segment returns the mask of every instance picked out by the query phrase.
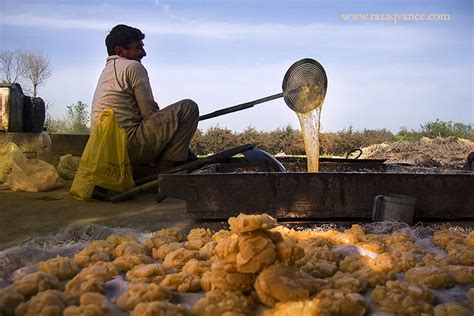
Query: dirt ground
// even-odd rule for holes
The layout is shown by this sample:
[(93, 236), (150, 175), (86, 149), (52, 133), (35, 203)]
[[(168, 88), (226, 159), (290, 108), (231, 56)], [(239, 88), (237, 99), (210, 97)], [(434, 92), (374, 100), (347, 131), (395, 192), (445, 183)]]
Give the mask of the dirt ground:
[(128, 201), (115, 204), (107, 202), (96, 201), (86, 202), (74, 199), (68, 192), (69, 187), (57, 190), (34, 193), (22, 192), (0, 191), (0, 250), (13, 246), (35, 237), (50, 234), (55, 234), (68, 225), (91, 223), (113, 227), (133, 228), (150, 231), (166, 228), (172, 228), (185, 231), (198, 225), (203, 227), (221, 224), (219, 223), (204, 223), (190, 219), (186, 219), (186, 206), (184, 201), (173, 199), (166, 199), (161, 203), (157, 203), (154, 199), (155, 194), (145, 194)]

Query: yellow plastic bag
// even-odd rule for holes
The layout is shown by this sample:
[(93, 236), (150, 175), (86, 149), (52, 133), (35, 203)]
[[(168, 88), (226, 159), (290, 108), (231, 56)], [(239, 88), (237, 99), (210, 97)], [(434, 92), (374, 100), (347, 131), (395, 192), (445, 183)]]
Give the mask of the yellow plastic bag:
[(9, 142), (4, 148), (0, 148), (0, 183), (5, 182), (12, 169), (13, 164), (16, 157), (20, 156), (24, 156), (22, 152), (18, 146), (14, 142)]
[(134, 187), (127, 147), (127, 136), (125, 130), (120, 128), (117, 123), (112, 108), (102, 112), (98, 119), (87, 143), (84, 151), (70, 191), (73, 196), (86, 200), (93, 199), (106, 200), (115, 193), (124, 191)]

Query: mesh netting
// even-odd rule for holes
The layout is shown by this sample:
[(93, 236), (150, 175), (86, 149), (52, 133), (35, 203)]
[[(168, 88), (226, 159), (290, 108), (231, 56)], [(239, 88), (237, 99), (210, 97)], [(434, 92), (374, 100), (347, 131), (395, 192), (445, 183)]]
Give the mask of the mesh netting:
[(283, 83), (284, 99), (287, 105), (293, 110), (300, 113), (306, 113), (322, 105), (326, 94), (327, 86), (327, 79), (326, 74), (322, 66), (317, 61), (310, 59), (303, 59), (292, 65), (285, 75)]
[(151, 233), (127, 228), (112, 228), (95, 224), (71, 224), (60, 230), (57, 234), (53, 234), (42, 236), (36, 236), (16, 246), (0, 251), (0, 287), (4, 287), (10, 283), (14, 279), (34, 269), (34, 265), (40, 261), (46, 260), (58, 256), (56, 255), (72, 257), (73, 254), (83, 249), (90, 241), (106, 239), (110, 235), (114, 234), (133, 235), (138, 241), (142, 241)]
[[(81, 251), (91, 240), (102, 240), (113, 234), (122, 235), (133, 235), (140, 243), (150, 236), (150, 232), (127, 228), (114, 228), (93, 224), (74, 224), (64, 228), (58, 233), (45, 236), (37, 236), (16, 246), (0, 252), (0, 289), (27, 274), (36, 271), (36, 264), (40, 261), (49, 259), (58, 255), (72, 257), (74, 253)], [(416, 245), (428, 253), (446, 255), (446, 251), (434, 246), (432, 240), (433, 233), (439, 230), (451, 230), (466, 233), (471, 232), (472, 228), (444, 225), (424, 225), (420, 223), (412, 226), (392, 220), (380, 222), (361, 224), (368, 234), (386, 235), (396, 233), (403, 233), (409, 235), (414, 241)], [(456, 302), (467, 303), (466, 294), (471, 285), (456, 285), (447, 289), (433, 289), (438, 303)], [(122, 275), (106, 283), (105, 294), (109, 300), (113, 300), (126, 291), (128, 284)], [(359, 254), (374, 258), (379, 254), (355, 245), (335, 246), (334, 250), (343, 256)], [(199, 298), (203, 297), (204, 293), (174, 293), (172, 301), (176, 303), (182, 303), (191, 308)], [(330, 223), (313, 225), (309, 226), (310, 230), (321, 231), (332, 230), (343, 231), (348, 225)], [(372, 311), (377, 311), (378, 307), (370, 296), (372, 290), (367, 290), (364, 295), (365, 300), (369, 304)], [(304, 227), (292, 224), (292, 229), (299, 230), (308, 229), (309, 224)], [(397, 279), (404, 280), (404, 273), (397, 273)], [(263, 310), (263, 306), (259, 306), (256, 313), (258, 316)], [(114, 308), (114, 312), (118, 315), (126, 314)]]

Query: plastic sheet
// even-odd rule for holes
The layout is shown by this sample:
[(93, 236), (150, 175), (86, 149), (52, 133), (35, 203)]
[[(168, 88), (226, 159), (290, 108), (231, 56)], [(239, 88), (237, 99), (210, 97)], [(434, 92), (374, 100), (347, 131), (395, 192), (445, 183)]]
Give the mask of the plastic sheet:
[(27, 159), (22, 153), (17, 151), (18, 147), (16, 145), (10, 147), (12, 148), (6, 158), (5, 167), (2, 169), (4, 173), (11, 162), (11, 171), (7, 176), (5, 182), (0, 187), (0, 189), (9, 189), (14, 191), (38, 192), (51, 190), (62, 186), (63, 184), (54, 166), (44, 161), (36, 159)]
[(68, 154), (60, 157), (60, 160), (57, 166), (57, 170), (61, 178), (66, 180), (70, 180), (74, 179), (75, 174), (78, 169), (80, 161), (80, 157), (71, 155), (72, 154)]
[(6, 181), (8, 175), (11, 171), (15, 157), (22, 156), (23, 156), (23, 154), (19, 147), (15, 144), (11, 142), (9, 142), (5, 147), (1, 148), (0, 149), (0, 183), (2, 183)]
[[(114, 228), (93, 224), (76, 224), (65, 227), (57, 234), (34, 238), (22, 244), (0, 252), (0, 288), (5, 287), (15, 280), (36, 270), (36, 264), (40, 261), (53, 258), (57, 255), (70, 256), (84, 248), (87, 244), (93, 240), (105, 239), (112, 234), (124, 235), (128, 234), (132, 235), (141, 243), (150, 236), (151, 232), (125, 228)], [(442, 252), (439, 248), (435, 251), (428, 251), (436, 248), (430, 242), (432, 234), (438, 227), (418, 225), (410, 227), (404, 223), (393, 221), (386, 221), (362, 225), (368, 233), (387, 234), (398, 232), (406, 233), (414, 239), (415, 243), (431, 253), (436, 252)], [(463, 303), (467, 302), (465, 295), (473, 284), (467, 285), (456, 285), (450, 288), (433, 290), (438, 304), (456, 301)], [(106, 283), (105, 294), (110, 301), (126, 291), (129, 284), (121, 275)], [(183, 304), (190, 308), (194, 305), (197, 300), (204, 296), (203, 292), (197, 293), (180, 293), (173, 291), (171, 302)], [(375, 258), (377, 254), (354, 245), (336, 246), (334, 250), (344, 257), (348, 255), (360, 254)], [(392, 314), (381, 311), (371, 297), (372, 289), (368, 289), (362, 294), (370, 307), (369, 315), (392, 315)], [(318, 230), (336, 229), (340, 231), (344, 228), (333, 224), (315, 226), (311, 229)], [(265, 308), (260, 304), (255, 311), (255, 315), (262, 315)], [(128, 314), (114, 307), (114, 313), (119, 316)], [(397, 280), (404, 281), (404, 273), (397, 273)], [(464, 228), (451, 227), (455, 230), (468, 230)]]

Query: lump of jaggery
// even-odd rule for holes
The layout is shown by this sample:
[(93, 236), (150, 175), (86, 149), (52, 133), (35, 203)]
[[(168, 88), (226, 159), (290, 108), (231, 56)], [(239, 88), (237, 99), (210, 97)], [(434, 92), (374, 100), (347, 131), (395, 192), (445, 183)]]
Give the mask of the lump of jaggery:
[(221, 263), (228, 264), (236, 266), (236, 258), (239, 251), (239, 242), (238, 235), (234, 234), (228, 238), (223, 238), (218, 240), (215, 248), (215, 252), (217, 257)]
[(189, 261), (183, 266), (182, 271), (183, 273), (195, 275), (201, 277), (206, 271), (210, 271), (212, 262), (204, 260), (191, 259), (190, 261)]
[(127, 256), (145, 254), (145, 246), (133, 240), (131, 241), (124, 241), (114, 248), (113, 253), (114, 257)]
[(195, 250), (199, 250), (206, 244), (211, 241), (212, 241), (212, 233), (209, 229), (199, 228), (195, 228), (190, 231), (187, 237), (187, 241), (184, 246), (188, 249)]
[(474, 288), (471, 288), (467, 294), (466, 293), (466, 298), (467, 298), (471, 307), (471, 309), (474, 309)]
[(151, 237), (171, 237), (175, 239), (179, 242), (183, 241), (184, 239), (184, 235), (180, 232), (174, 229), (162, 229), (158, 231), (153, 233)]
[(114, 316), (110, 306), (109, 302), (105, 296), (99, 293), (93, 292), (89, 292), (84, 294), (80, 298), (80, 306), (71, 306), (67, 307), (64, 311), (64, 316)]
[(190, 250), (183, 248), (179, 248), (167, 254), (163, 262), (163, 268), (168, 269), (174, 269), (181, 270), (181, 269), (189, 260), (197, 258), (199, 253), (195, 250)]
[(460, 265), (473, 266), (474, 264), (474, 247), (470, 247), (462, 244), (457, 244), (452, 246), (448, 246), (447, 251), (448, 252), (447, 261), (450, 264), (456, 265)]
[(152, 235), (152, 236), (144, 241), (144, 246), (148, 253), (151, 253), (153, 249), (157, 249), (162, 246), (166, 244), (174, 242), (178, 243), (177, 239), (173, 237), (166, 237), (158, 235), (159, 236)]
[(366, 234), (365, 230), (361, 225), (357, 224), (353, 224), (352, 223), (351, 228), (347, 229), (344, 230), (344, 233), (349, 234), (351, 234), (357, 237), (357, 236), (361, 236)]
[(104, 240), (95, 240), (86, 246), (83, 250), (79, 252), (74, 255), (74, 261), (78, 264), (82, 266), (86, 266), (92, 263), (99, 261), (111, 261), (113, 258), (112, 252), (115, 247), (115, 243)]
[(304, 300), (308, 299), (311, 293), (316, 290), (316, 279), (304, 272), (293, 266), (288, 266), (283, 264), (275, 263), (262, 271), (257, 277), (254, 285), (259, 299), (262, 303), (268, 306), (273, 306), (278, 302), (282, 302), (298, 300)]
[(316, 299), (312, 300), (303, 300), (297, 301), (279, 302), (271, 309), (264, 311), (263, 316), (294, 316), (298, 315), (311, 316), (315, 316), (324, 315), (319, 305), (319, 300)]
[(416, 267), (409, 270), (405, 273), (405, 279), (409, 282), (424, 285), (430, 288), (445, 288), (449, 287), (453, 285), (453, 281), (446, 268), (442, 267), (430, 266), (424, 266), (422, 267)]
[(134, 237), (131, 235), (124, 235), (112, 234), (111, 236), (110, 234), (106, 240), (108, 242), (115, 246), (115, 247), (125, 242), (132, 241), (136, 241), (135, 237)]
[(470, 310), (466, 307), (458, 303), (454, 302), (449, 302), (451, 303), (441, 304), (436, 306), (433, 311), (434, 312), (434, 316), (472, 316), (472, 311)]
[(375, 269), (372, 267), (364, 267), (352, 273), (353, 276), (357, 278), (363, 283), (367, 283), (370, 287), (374, 287), (378, 285), (384, 285), (387, 281), (396, 279), (396, 272), (389, 270), (383, 270)]
[(238, 247), (239, 251), (236, 257), (236, 263), (237, 271), (244, 273), (258, 273), (264, 268), (273, 263), (276, 259), (276, 253), (274, 243), (264, 234), (255, 233), (243, 234), (238, 237)]
[(367, 285), (366, 281), (357, 278), (353, 276), (349, 273), (345, 273), (341, 271), (339, 271), (331, 277), (325, 280), (329, 283), (321, 288), (326, 289), (340, 289), (346, 293), (357, 292), (361, 292), (366, 289)]
[(216, 255), (215, 249), (217, 245), (217, 241), (211, 240), (202, 246), (199, 250), (199, 259), (204, 260), (209, 260)]
[(235, 233), (243, 233), (250, 232), (258, 230), (268, 230), (276, 226), (276, 219), (275, 219), (267, 214), (249, 215), (241, 214), (236, 217), (229, 218), (228, 222), (230, 226), (231, 231)]
[(383, 236), (383, 240), (384, 244), (391, 244), (409, 241), (412, 241), (411, 237), (406, 234), (399, 232), (398, 233), (394, 233)]
[(82, 295), (88, 292), (104, 292), (105, 286), (105, 281), (101, 278), (91, 275), (86, 275), (78, 274), (71, 280), (66, 284), (65, 291), (66, 293), (75, 298), (79, 298)]
[(115, 303), (119, 308), (125, 311), (130, 311), (134, 309), (138, 304), (143, 302), (162, 301), (169, 301), (171, 298), (171, 291), (164, 287), (156, 284), (150, 283), (135, 283), (137, 284), (130, 285), (126, 292), (121, 295), (117, 299)]
[[(255, 281), (255, 274), (251, 273), (242, 273), (237, 271), (231, 267), (220, 263), (221, 262), (214, 262), (211, 267), (211, 271), (204, 273), (202, 278), (205, 278), (200, 282), (204, 290), (209, 290), (209, 284), (211, 289), (234, 290), (245, 292), (251, 290)], [(204, 287), (202, 285), (208, 281), (208, 285), (204, 284)]]
[(230, 236), (234, 234), (234, 233), (229, 230), (226, 230), (222, 229), (216, 232), (212, 235), (212, 239), (213, 241), (217, 241), (221, 239), (225, 239), (230, 237)]
[(454, 281), (455, 283), (462, 284), (474, 284), (474, 266), (463, 266), (449, 265), (447, 269), (448, 269), (448, 273)]
[(196, 275), (188, 274), (182, 272), (176, 273), (167, 274), (161, 282), (160, 285), (165, 287), (171, 290), (175, 290), (179, 292), (197, 292), (201, 290), (200, 277)]
[(133, 310), (130, 314), (130, 316), (158, 316), (156, 315), (163, 316), (186, 316), (191, 315), (190, 311), (183, 305), (179, 304), (174, 304), (164, 301), (152, 301), (154, 302), (139, 303)]
[(358, 293), (346, 292), (342, 290), (338, 289), (324, 289), (315, 296), (315, 300), (319, 300), (319, 307), (322, 311), (322, 315), (352, 316), (360, 316), (364, 315), (368, 307), (362, 295)]
[(116, 266), (111, 262), (108, 262), (98, 261), (81, 270), (79, 274), (85, 277), (89, 277), (92, 276), (103, 279), (105, 281), (111, 280), (112, 278), (116, 276), (120, 273)]
[(376, 257), (375, 261), (378, 266), (384, 265), (391, 269), (395, 272), (405, 272), (410, 269), (416, 266), (418, 262), (417, 259), (416, 254), (408, 252), (404, 252), (395, 254), (391, 253), (383, 253)]
[(331, 262), (335, 264), (336, 265), (339, 263), (340, 259), (339, 254), (325, 247), (313, 247), (311, 248), (305, 248), (304, 251), (304, 257), (297, 261), (296, 263), (299, 267), (300, 266), (306, 262), (309, 261), (322, 261)]
[(166, 274), (166, 271), (161, 264), (157, 263), (152, 263), (150, 264), (143, 264), (136, 266), (131, 270), (126, 273), (125, 278), (127, 281), (137, 283), (154, 283), (159, 284), (163, 279)]
[(213, 234), (208, 227), (206, 230), (205, 228), (193, 228), (195, 229), (191, 229), (187, 236), (187, 241), (199, 238), (212, 238)]
[(458, 244), (462, 244), (464, 241), (465, 236), (460, 232), (458, 231), (453, 231), (449, 230), (445, 229), (447, 230), (442, 230), (434, 232), (432, 237), (434, 245), (441, 248), (445, 248)]
[(295, 264), (299, 260), (303, 258), (305, 253), (304, 248), (300, 246), (297, 242), (289, 238), (275, 243), (275, 247), (277, 255), (277, 259), (282, 263), (289, 264)]
[(386, 244), (385, 249), (386, 247), (386, 251), (393, 253), (401, 253), (406, 252), (418, 254), (424, 254), (424, 250), (416, 245), (411, 241), (404, 241), (402, 242), (398, 242), (391, 244)]
[(24, 302), (24, 296), (20, 293), (16, 291), (13, 287), (8, 287), (6, 288), (0, 289), (0, 315), (4, 315), (9, 316), (14, 314), (16, 308), (19, 304)]
[(38, 266), (38, 271), (41, 271), (50, 273), (58, 278), (58, 280), (65, 280), (69, 279), (73, 277), (80, 271), (80, 267), (75, 263), (73, 259), (65, 257), (57, 256), (57, 257), (46, 261), (42, 261), (38, 263), (37, 268)]
[(51, 289), (60, 289), (61, 286), (59, 280), (55, 276), (51, 274), (46, 272), (38, 271), (24, 276), (20, 279), (16, 281), (10, 286), (27, 299), (32, 296), (40, 292)]
[(68, 295), (60, 291), (56, 290), (47, 290), (37, 294), (28, 301), (19, 305), (15, 311), (15, 315), (19, 316), (34, 315), (42, 315), (61, 316), (68, 305), (69, 306), (71, 304), (72, 300)]
[(183, 244), (179, 242), (170, 242), (162, 245), (157, 248), (153, 248), (152, 250), (152, 254), (153, 258), (160, 260), (164, 260), (166, 256), (166, 255), (175, 250), (183, 248)]
[(464, 240), (464, 245), (471, 247), (474, 247), (474, 231), (471, 231), (466, 237)]
[(346, 256), (340, 263), (340, 269), (345, 272), (350, 273), (355, 272), (355, 271), (373, 264), (374, 260), (366, 256), (360, 255), (355, 255), (353, 256)]
[(434, 296), (433, 292), (428, 288), (426, 286), (413, 284), (408, 282), (392, 281), (388, 281), (385, 286), (377, 285), (372, 294), (373, 300), (377, 303), (381, 310), (397, 314), (398, 315), (419, 315), (424, 313), (431, 314), (433, 310)]
[(195, 303), (192, 310), (193, 315), (211, 316), (224, 315), (249, 315), (252, 311), (254, 307), (253, 299), (244, 295), (239, 291), (233, 291), (214, 290), (206, 292), (205, 296)]
[(306, 239), (298, 239), (298, 244), (305, 249), (321, 247), (324, 247), (328, 249), (332, 246), (330, 241), (325, 239), (317, 238), (308, 238)]
[(151, 258), (143, 254), (139, 254), (137, 255), (127, 255), (118, 257), (112, 262), (115, 266), (120, 272), (124, 272), (128, 271), (132, 269), (136, 266), (142, 264), (148, 264), (152, 262)]

